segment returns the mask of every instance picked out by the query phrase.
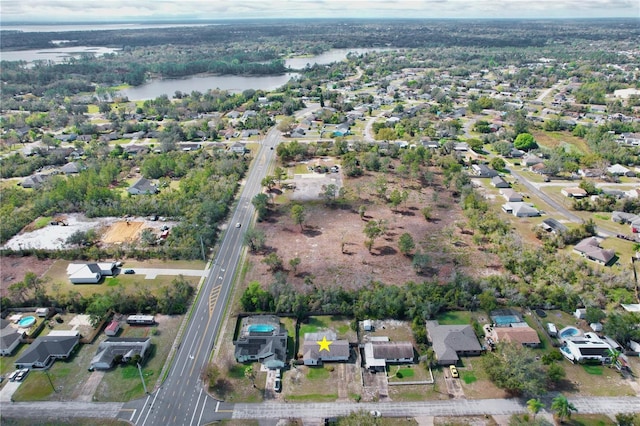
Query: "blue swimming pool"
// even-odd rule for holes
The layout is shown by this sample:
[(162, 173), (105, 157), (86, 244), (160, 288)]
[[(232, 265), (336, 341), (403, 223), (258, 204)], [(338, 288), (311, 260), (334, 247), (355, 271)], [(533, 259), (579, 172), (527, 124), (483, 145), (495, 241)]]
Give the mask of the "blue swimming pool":
[(560, 338), (564, 338), (573, 337), (577, 336), (582, 335), (581, 331), (575, 327), (569, 326), (568, 326), (560, 330), (559, 334)]
[(255, 324), (249, 326), (248, 329), (249, 332), (264, 333), (269, 333), (273, 331), (274, 327), (270, 325), (266, 324)]
[(516, 323), (520, 322), (520, 318), (518, 316), (514, 315), (499, 315), (497, 316), (493, 316), (492, 319), (496, 326), (502, 326), (514, 323)]
[(19, 327), (26, 328), (31, 326), (36, 322), (36, 318), (33, 316), (27, 316), (27, 317), (20, 319), (20, 321), (18, 323)]

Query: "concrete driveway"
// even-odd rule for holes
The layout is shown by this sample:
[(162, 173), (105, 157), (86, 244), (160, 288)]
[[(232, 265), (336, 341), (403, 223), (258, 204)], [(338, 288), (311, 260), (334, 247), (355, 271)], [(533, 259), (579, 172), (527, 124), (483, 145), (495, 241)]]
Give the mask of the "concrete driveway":
[(155, 279), (159, 275), (163, 275), (176, 276), (180, 275), (194, 277), (200, 277), (208, 275), (208, 270), (179, 269), (148, 268), (130, 268), (135, 270), (135, 275), (145, 275), (145, 279)]

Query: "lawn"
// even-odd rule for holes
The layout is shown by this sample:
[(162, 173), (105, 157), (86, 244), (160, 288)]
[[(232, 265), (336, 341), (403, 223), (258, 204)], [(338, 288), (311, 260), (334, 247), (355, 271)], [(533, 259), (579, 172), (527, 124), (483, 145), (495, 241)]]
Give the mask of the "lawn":
[[(120, 337), (151, 337), (152, 346), (150, 356), (142, 366), (143, 375), (147, 389), (152, 390), (156, 384), (174, 341), (184, 316), (156, 316), (157, 325), (152, 327), (124, 326)], [(126, 401), (140, 397), (144, 395), (144, 390), (137, 367), (129, 365), (114, 368), (106, 373), (96, 391), (94, 400), (101, 401)], [(96, 343), (86, 348), (92, 357), (95, 353)], [(84, 366), (85, 372), (89, 362)]]
[(601, 376), (602, 374), (603, 376), (604, 367), (601, 365), (593, 365), (586, 364), (582, 365), (583, 368), (588, 374)]
[(470, 324), (471, 320), (471, 312), (467, 311), (449, 311), (444, 313), (440, 314), (436, 318), (441, 325), (465, 325)]
[(312, 381), (325, 380), (329, 378), (330, 376), (330, 372), (329, 370), (324, 368), (325, 367), (309, 367), (306, 376), (308, 380)]
[(570, 153), (573, 152), (581, 154), (587, 154), (591, 153), (591, 150), (584, 139), (574, 136), (569, 132), (556, 132), (536, 131), (531, 133), (539, 145), (543, 146), (552, 150), (558, 147), (562, 147), (565, 151)]
[[(126, 293), (145, 291), (158, 295), (161, 287), (171, 285), (176, 276), (166, 275), (161, 275), (154, 279), (146, 279), (141, 275), (126, 275), (122, 274), (115, 277), (105, 277), (99, 284), (83, 284), (75, 285), (70, 282), (66, 271), (69, 261), (57, 260), (44, 275), (45, 285), (49, 294), (66, 294), (70, 292), (78, 293), (86, 298), (94, 294), (104, 294), (108, 291), (121, 285), (125, 288)], [(138, 267), (151, 268), (157, 267), (164, 268), (191, 269), (204, 269), (204, 263), (200, 261), (192, 261), (162, 262), (158, 261), (146, 262), (140, 262), (132, 260), (127, 260), (126, 265), (129, 269)], [(183, 278), (194, 286), (199, 282), (200, 277), (185, 277)]]
[(302, 342), (306, 333), (314, 333), (326, 330), (330, 330), (335, 332), (338, 339), (345, 339), (354, 342), (357, 340), (356, 333), (351, 329), (350, 324), (351, 320), (349, 318), (340, 316), (312, 316), (305, 323), (301, 323), (299, 330), (299, 340)]

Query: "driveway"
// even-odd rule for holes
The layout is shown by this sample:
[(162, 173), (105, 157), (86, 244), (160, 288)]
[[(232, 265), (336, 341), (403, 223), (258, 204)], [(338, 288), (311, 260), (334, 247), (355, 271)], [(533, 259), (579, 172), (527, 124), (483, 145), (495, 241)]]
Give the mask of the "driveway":
[(135, 275), (145, 275), (145, 279), (155, 279), (159, 275), (163, 275), (176, 276), (180, 275), (194, 277), (199, 277), (206, 276), (209, 272), (206, 270), (180, 269), (147, 268), (134, 268)]

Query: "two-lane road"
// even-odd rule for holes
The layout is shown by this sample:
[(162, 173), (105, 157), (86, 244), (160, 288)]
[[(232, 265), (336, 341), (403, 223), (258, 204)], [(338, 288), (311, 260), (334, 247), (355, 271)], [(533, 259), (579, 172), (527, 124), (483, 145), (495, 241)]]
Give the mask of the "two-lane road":
[(260, 192), (262, 180), (270, 170), (275, 156), (275, 148), (281, 134), (273, 128), (264, 138), (242, 189), (236, 206), (230, 219), (228, 228), (220, 244), (220, 248), (196, 301), (166, 378), (161, 386), (141, 400), (126, 403), (119, 416), (138, 425), (185, 425), (192, 426), (210, 422), (221, 405), (206, 394), (201, 378), (201, 373), (208, 363), (219, 332), (228, 299), (231, 293), (236, 272), (242, 254), (244, 233), (253, 220), (255, 210), (251, 202), (252, 198)]

